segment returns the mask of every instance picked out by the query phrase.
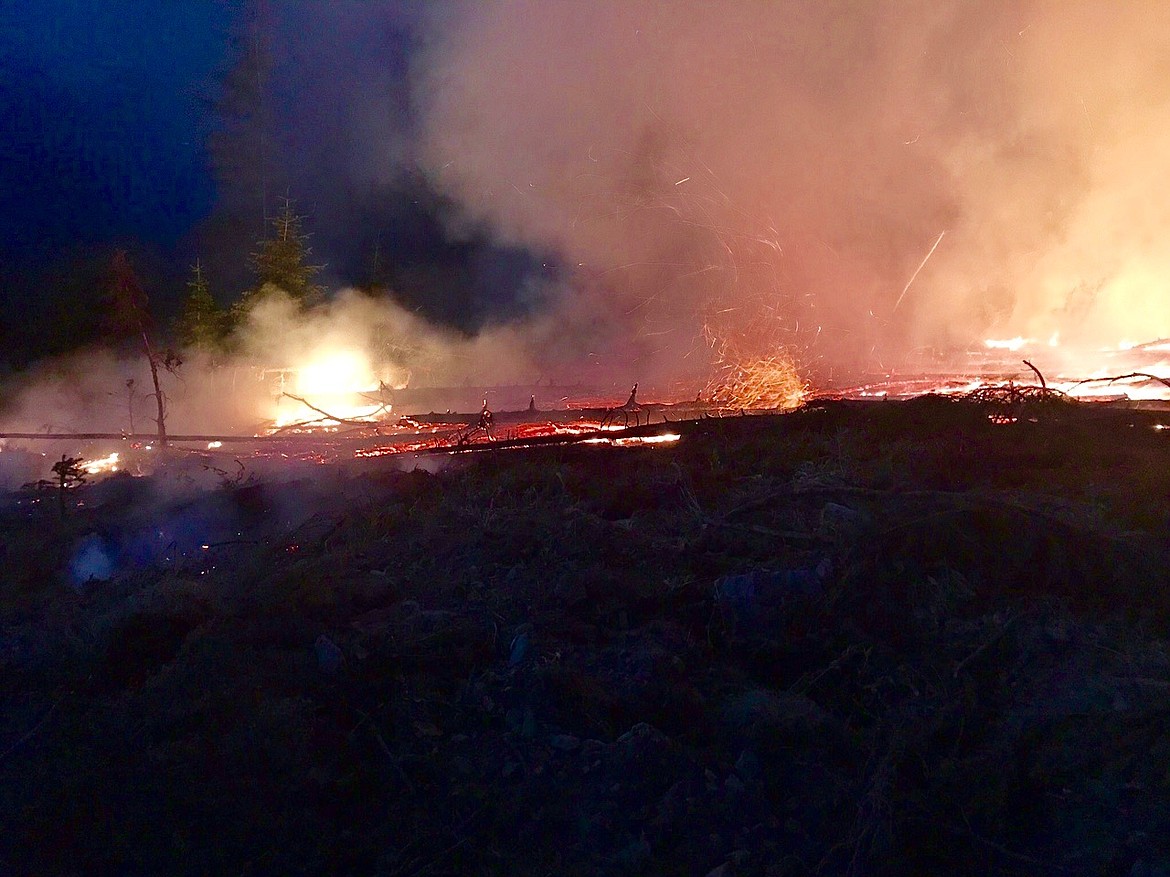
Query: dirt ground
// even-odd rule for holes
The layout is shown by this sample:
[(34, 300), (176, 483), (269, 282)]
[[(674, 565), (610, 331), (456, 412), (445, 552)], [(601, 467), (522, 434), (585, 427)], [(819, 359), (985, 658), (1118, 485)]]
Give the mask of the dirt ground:
[(0, 869), (9, 874), (710, 875), (1170, 875), (1170, 436), (1155, 413), (1037, 399), (961, 401), (927, 398), (907, 402), (815, 404), (791, 415), (706, 419), (676, 426), (678, 443), (648, 447), (547, 447), (259, 474), (245, 466), (209, 486), (166, 475), (111, 478), (70, 491), (63, 520), (54, 494), (15, 493), (0, 502)]

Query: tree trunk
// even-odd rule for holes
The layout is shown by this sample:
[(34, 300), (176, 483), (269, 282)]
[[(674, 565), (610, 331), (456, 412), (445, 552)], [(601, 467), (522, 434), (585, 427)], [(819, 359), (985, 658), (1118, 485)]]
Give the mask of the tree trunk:
[(157, 408), (157, 425), (158, 441), (160, 448), (165, 448), (167, 444), (167, 437), (165, 423), (165, 402), (160, 385), (156, 358), (149, 342), (147, 334), (143, 330), (142, 338), (151, 373), (154, 388), (154, 392)]

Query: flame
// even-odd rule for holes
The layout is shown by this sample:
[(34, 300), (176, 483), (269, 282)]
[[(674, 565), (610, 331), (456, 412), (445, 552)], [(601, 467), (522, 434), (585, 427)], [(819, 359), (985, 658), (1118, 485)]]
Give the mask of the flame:
[(680, 441), (681, 435), (677, 433), (665, 433), (651, 436), (607, 437), (588, 438), (582, 441), (581, 444), (606, 444), (618, 447), (626, 447), (646, 445), (666, 444)]
[(766, 410), (790, 410), (799, 407), (809, 394), (809, 385), (802, 380), (791, 357), (785, 354), (751, 359), (730, 363), (719, 378), (708, 387), (711, 403), (732, 408)]
[(1019, 350), (1028, 345), (1035, 344), (1034, 339), (1027, 338), (1020, 336), (1006, 339), (985, 339), (983, 343), (986, 348), (991, 349), (1002, 349), (1014, 352)]
[(353, 350), (336, 350), (324, 354), (297, 369), (295, 381), (296, 394), (306, 397), (361, 392), (377, 386), (377, 379), (367, 357)]
[(311, 424), (315, 428), (339, 426), (342, 421), (372, 421), (389, 411), (389, 404), (379, 399), (380, 392), (387, 383), (384, 376), (377, 373), (368, 355), (354, 348), (334, 348), (316, 351), (305, 363), (283, 370), (281, 375), (291, 375), (291, 390), (282, 388), (273, 417), (274, 427), (281, 428), (301, 423)]
[(115, 452), (105, 457), (84, 462), (82, 467), (85, 472), (90, 475), (94, 475), (106, 473), (110, 473), (118, 471), (119, 457), (119, 453)]
[[(1054, 333), (1045, 341), (1023, 336), (983, 339), (982, 346), (986, 353), (971, 351), (945, 358), (942, 367), (934, 360), (914, 377), (893, 378), (854, 388), (844, 394), (855, 397), (883, 397), (902, 398), (930, 393), (942, 395), (965, 395), (979, 390), (1039, 385), (1040, 380), (1024, 362), (1040, 369), (1046, 388), (1080, 400), (1127, 399), (1133, 401), (1170, 401), (1170, 340), (1159, 339), (1144, 343), (1123, 339), (1109, 346), (1086, 347), (1062, 344), (1058, 333)], [(1012, 357), (996, 357), (995, 351), (1011, 353)]]

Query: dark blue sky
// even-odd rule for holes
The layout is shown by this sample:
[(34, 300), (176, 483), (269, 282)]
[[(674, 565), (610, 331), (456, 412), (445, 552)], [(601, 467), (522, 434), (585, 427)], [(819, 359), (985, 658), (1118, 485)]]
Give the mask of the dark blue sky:
[[(97, 330), (77, 302), (91, 301), (113, 248), (127, 248), (145, 281), (156, 318), (166, 325), (181, 306), (191, 265), (199, 259), (221, 304), (232, 304), (253, 281), (250, 258), (285, 193), (294, 199), (326, 287), (379, 284), (404, 304), (438, 321), (465, 329), (521, 315), (533, 306), (532, 281), (549, 277), (549, 256), (495, 243), (487, 227), (448, 232), (452, 205), (433, 191), (413, 160), (417, 120), (411, 84), (416, 25), (431, 5), (405, 0), (0, 0), (0, 360), (24, 361), (86, 342)], [(245, 95), (262, 79), (261, 112)], [(261, 62), (253, 65), (247, 52), (258, 45)]]
[(171, 246), (211, 209), (214, 193), (205, 145), (212, 121), (209, 102), (228, 55), (228, 36), (240, 12), (240, 4), (205, 0), (3, 0), (0, 4), (0, 176), (0, 251), (11, 265), (21, 266), (53, 259), (66, 247), (120, 238), (143, 239), (164, 247)]

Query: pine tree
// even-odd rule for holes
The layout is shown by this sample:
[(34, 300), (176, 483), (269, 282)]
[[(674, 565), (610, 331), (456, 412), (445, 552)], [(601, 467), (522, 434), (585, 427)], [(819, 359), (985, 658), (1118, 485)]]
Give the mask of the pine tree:
[(207, 279), (202, 272), (201, 264), (197, 261), (192, 267), (192, 274), (187, 283), (188, 293), (182, 312), (174, 327), (175, 338), (184, 348), (198, 348), (208, 351), (218, 351), (224, 346), (227, 327), (227, 315), (212, 297)]
[(302, 306), (310, 306), (319, 302), (324, 290), (313, 282), (322, 267), (308, 264), (308, 259), (312, 252), (307, 242), (309, 237), (302, 231), (303, 218), (295, 213), (291, 199), (285, 198), (282, 212), (271, 223), (274, 234), (260, 243), (259, 250), (252, 258), (257, 280), (256, 286), (246, 294), (243, 303), (246, 307), (259, 296), (273, 290), (281, 290)]
[(82, 465), (82, 458), (71, 458), (63, 453), (61, 459), (51, 467), (53, 473), (57, 476), (59, 507), (59, 516), (64, 519), (66, 512), (66, 504), (65, 499), (66, 491), (72, 488), (77, 487), (86, 482), (85, 471)]

